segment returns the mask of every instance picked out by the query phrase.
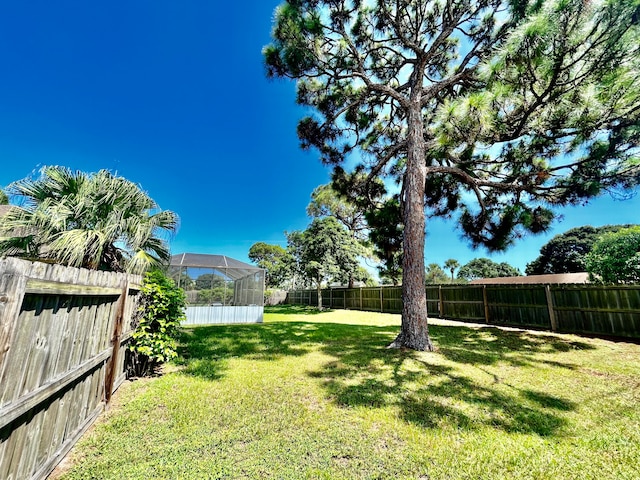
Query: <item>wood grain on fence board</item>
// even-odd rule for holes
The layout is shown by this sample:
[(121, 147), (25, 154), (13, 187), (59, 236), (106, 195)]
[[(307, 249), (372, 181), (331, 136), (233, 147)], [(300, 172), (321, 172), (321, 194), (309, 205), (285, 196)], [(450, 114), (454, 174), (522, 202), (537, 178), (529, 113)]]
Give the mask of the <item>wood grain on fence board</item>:
[[(124, 369), (123, 353), (132, 331), (131, 315), (135, 312), (137, 295), (142, 279), (137, 276), (85, 270), (9, 258), (0, 260), (0, 478), (43, 478), (50, 472), (105, 407), (105, 366), (113, 356), (113, 385), (109, 390), (111, 394), (124, 377), (118, 369)], [(126, 298), (119, 309), (122, 328), (114, 339), (114, 321), (116, 317), (116, 304), (123, 292), (123, 281), (129, 282)]]

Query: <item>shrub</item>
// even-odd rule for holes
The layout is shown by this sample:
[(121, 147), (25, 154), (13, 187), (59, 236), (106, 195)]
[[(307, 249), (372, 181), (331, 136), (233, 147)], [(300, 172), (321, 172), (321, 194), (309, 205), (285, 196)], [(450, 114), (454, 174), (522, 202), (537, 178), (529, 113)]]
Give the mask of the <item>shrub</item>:
[(640, 283), (640, 225), (629, 228), (622, 229), (616, 232), (604, 234), (595, 243), (591, 251), (586, 257), (586, 266), (592, 280), (604, 283)]
[(135, 317), (136, 327), (132, 336), (128, 366), (129, 374), (135, 376), (145, 376), (155, 372), (159, 365), (176, 357), (176, 341), (180, 328), (181, 321), (185, 318), (184, 311), (186, 302), (183, 290), (175, 285), (176, 284), (161, 271), (155, 270), (146, 274), (143, 284), (137, 313)]

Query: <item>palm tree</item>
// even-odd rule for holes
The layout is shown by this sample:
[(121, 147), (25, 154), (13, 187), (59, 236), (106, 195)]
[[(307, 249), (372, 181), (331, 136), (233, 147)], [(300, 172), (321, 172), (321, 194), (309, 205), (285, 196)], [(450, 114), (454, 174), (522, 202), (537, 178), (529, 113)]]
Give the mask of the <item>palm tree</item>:
[(170, 253), (166, 242), (161, 236), (173, 233), (177, 230), (178, 218), (174, 212), (160, 210), (158, 206), (139, 186), (124, 178), (115, 176), (107, 170), (102, 170), (93, 175), (59, 166), (49, 166), (42, 169), (40, 179), (34, 180), (29, 178), (11, 184), (8, 188), (11, 194), (22, 198), (22, 204), (10, 210), (0, 221), (0, 254), (43, 260), (83, 268), (141, 273), (154, 265), (161, 264), (169, 259)]
[(451, 275), (451, 281), (453, 284), (454, 280), (454, 272), (456, 269), (460, 267), (460, 265), (457, 260), (453, 259), (447, 259), (444, 264), (444, 268), (450, 271)]

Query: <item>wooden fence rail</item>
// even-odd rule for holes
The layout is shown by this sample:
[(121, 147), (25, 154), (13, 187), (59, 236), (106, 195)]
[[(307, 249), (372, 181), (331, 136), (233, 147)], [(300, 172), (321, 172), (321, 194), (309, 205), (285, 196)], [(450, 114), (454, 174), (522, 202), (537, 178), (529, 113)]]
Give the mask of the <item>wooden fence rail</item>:
[[(502, 285), (439, 285), (427, 286), (425, 291), (429, 316), (498, 325), (522, 327), (531, 327), (566, 333), (576, 333), (640, 338), (640, 286), (608, 286), (577, 284), (542, 284)], [(384, 287), (342, 288), (322, 289), (322, 307), (351, 309), (392, 313), (400, 313), (402, 309), (402, 287)], [(286, 302), (291, 304), (318, 305), (318, 294), (316, 290), (296, 290), (288, 292)]]
[(125, 379), (125, 354), (132, 332), (131, 321), (141, 283), (139, 276), (93, 271), (6, 258), (0, 260), (0, 479), (42, 479), (48, 475), (103, 410), (112, 394)]

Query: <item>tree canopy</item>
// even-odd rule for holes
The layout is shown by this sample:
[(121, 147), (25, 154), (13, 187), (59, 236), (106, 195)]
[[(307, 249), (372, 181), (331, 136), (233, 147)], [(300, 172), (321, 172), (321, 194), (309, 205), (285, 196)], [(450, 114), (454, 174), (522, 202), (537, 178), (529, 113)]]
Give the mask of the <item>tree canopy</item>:
[[(336, 219), (346, 230), (354, 241), (358, 242), (361, 246), (359, 255), (365, 258), (374, 258), (376, 253), (372, 251), (367, 238), (370, 231), (366, 218), (366, 211), (362, 203), (352, 201), (349, 196), (337, 190), (336, 186), (333, 182), (325, 185), (321, 185), (314, 190), (311, 196), (311, 201), (307, 207), (307, 214), (312, 217), (319, 218), (330, 216)], [(372, 278), (365, 269), (350, 272), (346, 281), (349, 288), (353, 288), (356, 280), (368, 281)]]
[(360, 246), (349, 234), (343, 226), (333, 217), (315, 218), (304, 232), (296, 232), (289, 237), (292, 255), (297, 258), (300, 272), (305, 278), (316, 286), (318, 293), (318, 308), (322, 307), (321, 289), (324, 283), (334, 280), (343, 281), (351, 275), (361, 273), (358, 262), (358, 255), (360, 251)]
[(478, 279), (487, 278), (522, 276), (521, 271), (505, 262), (497, 263), (488, 258), (475, 258), (459, 268), (458, 278), (470, 281)]
[(307, 207), (307, 214), (312, 217), (317, 218), (328, 216), (334, 217), (345, 227), (352, 237), (362, 241), (366, 240), (367, 236), (367, 224), (365, 218), (365, 212), (355, 204), (350, 202), (336, 191), (331, 184), (319, 185), (311, 194), (311, 201)]
[(436, 263), (432, 263), (427, 265), (425, 275), (425, 284), (443, 284), (448, 282), (449, 278), (445, 271)]
[(200, 275), (195, 279), (195, 283), (194, 285), (195, 289), (200, 290), (211, 289), (224, 286), (225, 280), (220, 274), (210, 273)]
[(290, 277), (291, 271), (291, 256), (286, 249), (278, 245), (274, 245), (263, 242), (257, 242), (251, 246), (248, 255), (249, 259), (260, 267), (265, 269), (266, 273), (266, 286), (272, 288), (283, 286)]
[(42, 169), (38, 179), (29, 178), (12, 183), (8, 188), (12, 196), (23, 202), (0, 219), (0, 254), (55, 262), (76, 267), (142, 273), (152, 266), (167, 263), (171, 255), (164, 236), (171, 234), (177, 229), (178, 217), (174, 212), (160, 210), (157, 204), (137, 185), (106, 170), (90, 174), (58, 166), (49, 166)]
[(585, 258), (598, 238), (605, 233), (617, 231), (631, 225), (609, 225), (600, 227), (585, 226), (574, 228), (555, 236), (540, 249), (540, 255), (533, 261), (527, 264), (525, 272), (528, 275), (537, 275), (582, 272), (586, 272), (586, 263)]
[(397, 197), (392, 197), (380, 202), (375, 208), (369, 208), (365, 215), (369, 228), (369, 238), (373, 246), (373, 252), (380, 261), (378, 268), (380, 279), (398, 286), (402, 277), (402, 265), (403, 225), (401, 220), (400, 203)]
[(586, 256), (586, 266), (592, 280), (604, 283), (640, 283), (640, 225), (603, 234), (594, 244), (592, 249)]
[[(326, 164), (341, 165), (356, 150), (361, 161), (353, 171), (372, 180), (387, 175), (399, 181), (403, 231), (403, 295), (402, 330), (393, 345), (431, 351), (424, 289), (425, 205), (427, 216), (457, 217), (459, 226), (472, 243), (494, 250), (504, 249), (525, 233), (545, 231), (554, 217), (553, 206), (581, 203), (603, 192), (635, 188), (639, 176), (638, 145), (640, 141), (640, 42), (638, 24), (640, 8), (636, 0), (603, 1), (561, 0), (536, 1), (472, 0), (429, 1), (287, 0), (276, 11), (271, 44), (264, 49), (268, 76), (297, 79), (297, 102), (313, 111), (299, 123), (298, 132), (303, 148), (316, 148)], [(358, 182), (361, 197), (368, 197), (367, 182)]]
[(459, 262), (455, 259), (447, 259), (444, 264), (444, 268), (449, 271), (450, 271), (451, 276), (451, 280), (453, 283), (454, 279), (454, 276), (455, 270), (459, 268), (460, 266)]

